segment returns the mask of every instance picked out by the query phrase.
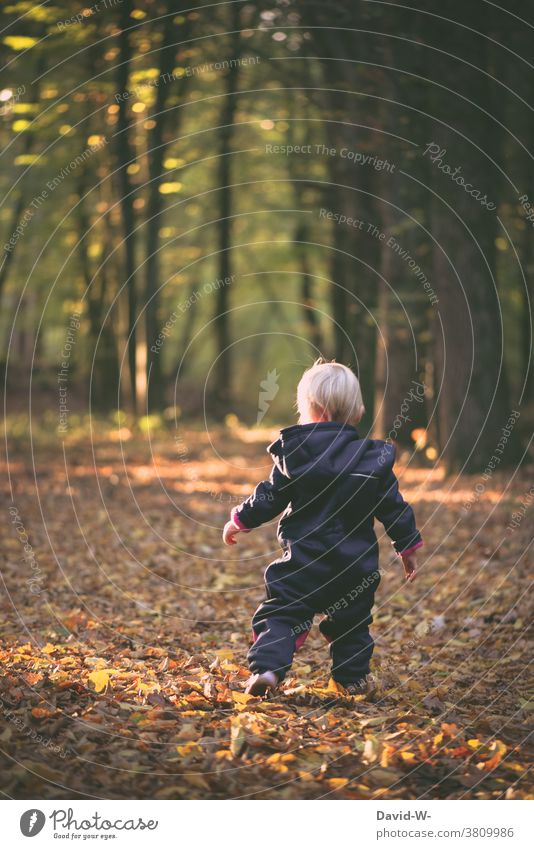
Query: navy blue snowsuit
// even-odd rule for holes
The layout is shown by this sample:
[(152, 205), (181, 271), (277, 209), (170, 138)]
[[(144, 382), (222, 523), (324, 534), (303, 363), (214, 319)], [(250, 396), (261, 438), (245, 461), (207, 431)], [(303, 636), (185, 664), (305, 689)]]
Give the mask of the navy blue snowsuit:
[(248, 529), (258, 527), (284, 511), (278, 526), (278, 539), (283, 550), (282, 556), (270, 564), (265, 573), (266, 597), (253, 617), (254, 642), (248, 656), (251, 670), (255, 672), (274, 671), (282, 679), (290, 667), (295, 650), (308, 634), (315, 614), (324, 613), (319, 629), (330, 642), (333, 678), (341, 684), (355, 683), (367, 674), (374, 644), (369, 632), (374, 595), (379, 583), (377, 539), (373, 527), (375, 516), (382, 522), (397, 551), (404, 552), (422, 544), (412, 509), (401, 497), (393, 468), (395, 448), (381, 440), (361, 439), (354, 427), (332, 421), (286, 427), (268, 448), (274, 463), (270, 478), (259, 483), (252, 495), (231, 512), (234, 520)]

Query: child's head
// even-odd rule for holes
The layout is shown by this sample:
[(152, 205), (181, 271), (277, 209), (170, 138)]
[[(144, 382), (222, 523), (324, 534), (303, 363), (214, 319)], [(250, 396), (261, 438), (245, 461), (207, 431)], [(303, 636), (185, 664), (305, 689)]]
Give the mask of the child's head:
[(354, 425), (359, 423), (365, 411), (359, 382), (356, 376), (347, 366), (334, 362), (326, 362), (319, 358), (313, 366), (305, 371), (298, 385), (297, 392), (297, 405), (301, 424), (323, 421), (332, 421)]

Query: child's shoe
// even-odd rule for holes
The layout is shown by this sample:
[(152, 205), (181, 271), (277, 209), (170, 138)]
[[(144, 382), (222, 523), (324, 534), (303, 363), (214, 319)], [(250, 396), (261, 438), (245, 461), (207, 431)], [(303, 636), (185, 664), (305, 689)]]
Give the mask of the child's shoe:
[(278, 676), (273, 671), (266, 671), (266, 672), (254, 674), (248, 679), (245, 690), (245, 694), (256, 696), (264, 696), (268, 690), (275, 690), (279, 681)]

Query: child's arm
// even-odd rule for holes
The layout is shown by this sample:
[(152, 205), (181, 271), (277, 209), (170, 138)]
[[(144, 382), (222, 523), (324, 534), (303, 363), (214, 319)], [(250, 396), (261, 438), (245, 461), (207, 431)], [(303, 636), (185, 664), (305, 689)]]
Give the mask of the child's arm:
[(231, 520), (226, 523), (223, 533), (223, 539), (226, 544), (236, 544), (235, 536), (242, 531), (247, 532), (271, 520), (286, 508), (290, 500), (290, 481), (282, 474), (277, 466), (273, 465), (270, 477), (257, 485), (252, 495), (231, 511)]
[(415, 578), (417, 563), (415, 551), (423, 545), (423, 541), (416, 526), (414, 513), (412, 508), (403, 498), (399, 490), (398, 480), (391, 468), (385, 476), (380, 490), (378, 503), (374, 514), (384, 526), (397, 552), (402, 557), (406, 579), (411, 581)]

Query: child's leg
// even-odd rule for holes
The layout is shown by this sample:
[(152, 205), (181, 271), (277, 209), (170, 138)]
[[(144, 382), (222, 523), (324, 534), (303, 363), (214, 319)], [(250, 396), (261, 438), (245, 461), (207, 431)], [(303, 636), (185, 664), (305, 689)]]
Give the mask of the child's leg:
[(330, 612), (320, 623), (319, 627), (321, 632), (330, 642), (330, 651), (332, 662), (332, 676), (334, 680), (342, 685), (356, 683), (370, 673), (370, 660), (373, 652), (374, 642), (369, 631), (369, 627), (372, 622), (371, 610), (374, 600), (374, 589), (361, 594), (348, 607)]
[(286, 602), (279, 598), (270, 598), (262, 603), (254, 615), (252, 622), (255, 640), (248, 653), (249, 666), (253, 673), (272, 671), (282, 680), (291, 666), (294, 653), (308, 633), (313, 621), (314, 611), (303, 603), (294, 601)]

